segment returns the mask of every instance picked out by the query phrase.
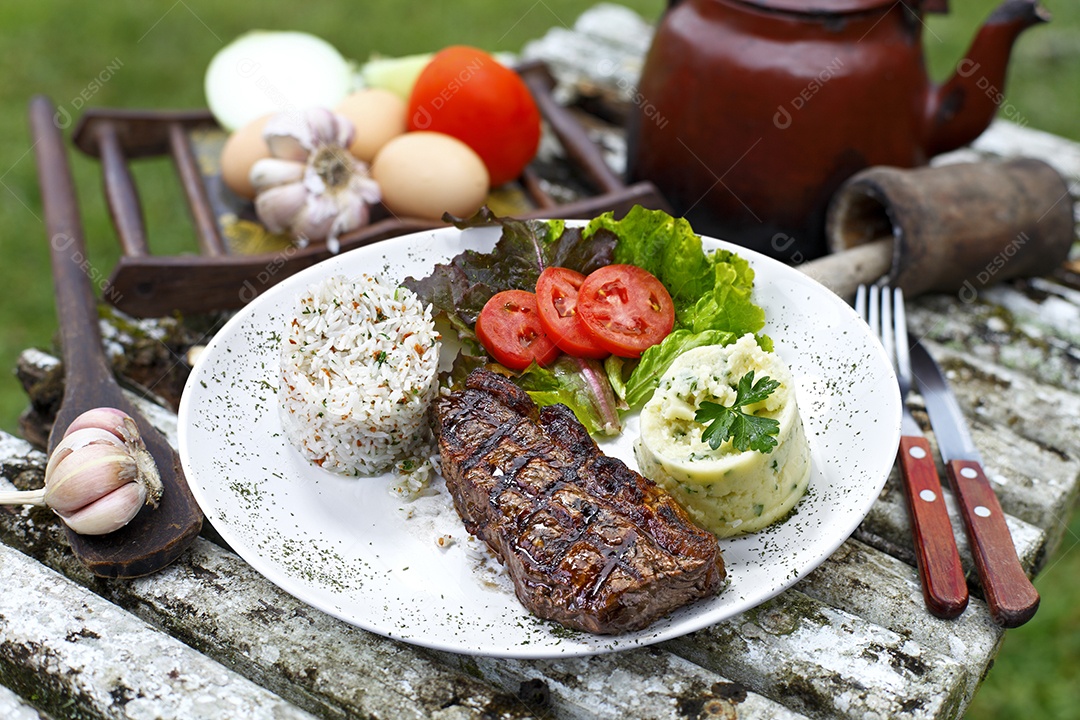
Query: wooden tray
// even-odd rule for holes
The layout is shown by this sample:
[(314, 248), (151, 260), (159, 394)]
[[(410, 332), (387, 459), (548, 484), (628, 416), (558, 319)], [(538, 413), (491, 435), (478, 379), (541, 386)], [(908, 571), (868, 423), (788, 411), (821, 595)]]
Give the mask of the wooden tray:
[[(115, 292), (106, 292), (104, 298), (126, 313), (138, 317), (160, 317), (174, 312), (195, 313), (239, 308), (283, 278), (331, 256), (324, 243), (313, 243), (302, 249), (285, 243), (272, 250), (252, 254), (227, 239), (241, 221), (254, 222), (253, 206), (229, 192), (221, 180), (216, 160), (226, 135), (207, 110), (171, 112), (140, 110), (90, 109), (80, 118), (72, 138), (78, 149), (101, 160), (105, 195), (123, 254), (109, 280)], [(517, 181), (527, 210), (513, 213), (517, 217), (583, 218), (611, 210), (621, 215), (636, 204), (668, 210), (669, 205), (650, 182), (627, 186), (612, 172), (573, 114), (551, 98), (552, 79), (544, 63), (531, 63), (518, 68), (551, 131), (561, 144), (571, 171), (585, 179), (586, 195), (568, 202), (559, 202), (545, 191), (541, 173), (534, 162)], [(153, 255), (150, 249), (139, 196), (128, 164), (134, 159), (169, 154), (174, 161), (195, 226), (199, 255)], [(376, 207), (372, 223), (340, 238), (341, 252), (391, 237), (444, 225), (430, 220), (394, 217)]]

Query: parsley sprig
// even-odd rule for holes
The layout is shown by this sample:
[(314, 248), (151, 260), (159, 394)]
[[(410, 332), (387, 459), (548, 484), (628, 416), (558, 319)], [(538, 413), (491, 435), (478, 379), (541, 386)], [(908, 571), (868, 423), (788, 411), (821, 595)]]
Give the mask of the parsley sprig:
[(757, 416), (743, 412), (741, 408), (763, 401), (779, 386), (780, 382), (765, 376), (754, 382), (754, 371), (750, 370), (739, 380), (736, 390), (736, 399), (730, 407), (709, 401), (702, 402), (695, 414), (695, 421), (707, 425), (702, 434), (702, 440), (707, 442), (714, 451), (726, 440), (731, 439), (735, 449), (741, 452), (751, 449), (767, 455), (776, 446), (780, 423), (776, 419)]

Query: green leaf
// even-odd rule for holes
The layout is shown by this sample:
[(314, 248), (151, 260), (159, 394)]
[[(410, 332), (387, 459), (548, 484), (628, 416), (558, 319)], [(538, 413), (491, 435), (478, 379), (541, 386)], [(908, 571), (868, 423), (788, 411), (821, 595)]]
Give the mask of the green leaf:
[(618, 239), (614, 259), (615, 263), (636, 265), (650, 272), (665, 285), (677, 306), (693, 303), (712, 286), (710, 262), (704, 252), (701, 238), (694, 233), (689, 223), (683, 218), (675, 218), (662, 211), (646, 209), (635, 205), (621, 220), (614, 220), (613, 213), (606, 213), (592, 220), (586, 227), (583, 233), (587, 238), (602, 230), (611, 231)]
[(599, 361), (562, 355), (554, 362), (545, 368), (533, 363), (517, 377), (517, 382), (539, 406), (562, 403), (568, 406), (590, 433), (615, 436), (621, 433), (622, 427), (619, 411), (627, 408), (614, 394), (603, 367)]
[(766, 376), (759, 379), (757, 383), (754, 383), (754, 372), (752, 369), (742, 377), (738, 383), (736, 404), (737, 408), (762, 402), (776, 389), (780, 386), (780, 382)]
[[(727, 344), (748, 333), (758, 334), (765, 323), (764, 311), (752, 299), (754, 272), (747, 261), (733, 252), (721, 250), (706, 255), (701, 239), (685, 219), (674, 218), (662, 211), (635, 206), (620, 220), (615, 220), (612, 212), (602, 215), (589, 222), (582, 235), (588, 238), (608, 230), (619, 238), (614, 249), (614, 261), (644, 268), (660, 279), (672, 296), (676, 317), (675, 330), (659, 347), (650, 348), (625, 380), (625, 399), (632, 408), (648, 400), (659, 378), (676, 355), (693, 347), (710, 344)], [(758, 335), (758, 343), (765, 349), (771, 349), (771, 341), (767, 336)]]
[(710, 256), (712, 267), (712, 286), (689, 306), (677, 308), (677, 319), (681, 326), (700, 332), (707, 329), (722, 330), (741, 336), (747, 333), (756, 333), (764, 327), (765, 319), (763, 309), (753, 302), (752, 295), (754, 279), (754, 272), (743, 258), (726, 250), (718, 250)]
[(627, 380), (621, 384), (624, 389), (621, 395), (629, 407), (638, 407), (650, 398), (662, 377), (676, 357), (695, 347), (710, 345), (727, 345), (736, 341), (739, 337), (726, 331), (709, 330), (698, 333), (683, 329), (672, 332), (660, 343), (647, 349)]
[(706, 426), (702, 433), (702, 438), (714, 451), (724, 442), (730, 439), (734, 448), (740, 452), (751, 450), (766, 454), (776, 447), (780, 424), (776, 419), (758, 416), (742, 411), (744, 407), (762, 402), (780, 386), (779, 382), (766, 376), (754, 383), (754, 371), (750, 370), (737, 383), (735, 402), (730, 407), (709, 401), (702, 402), (695, 414), (695, 421)]
[(564, 221), (519, 220), (496, 217), (485, 207), (470, 219), (446, 218), (462, 229), (474, 227), (497, 226), (502, 227), (502, 235), (491, 252), (464, 251), (447, 263), (437, 265), (430, 275), (422, 279), (406, 278), (401, 284), (415, 292), (421, 301), (432, 305), (435, 313), (444, 313), (458, 329), (470, 333), (483, 306), (491, 296), (500, 291), (510, 289), (534, 291), (536, 281), (543, 269), (550, 266), (569, 267), (585, 274), (612, 262), (615, 238), (610, 232), (599, 233), (588, 239), (583, 238), (581, 228), (566, 228)]

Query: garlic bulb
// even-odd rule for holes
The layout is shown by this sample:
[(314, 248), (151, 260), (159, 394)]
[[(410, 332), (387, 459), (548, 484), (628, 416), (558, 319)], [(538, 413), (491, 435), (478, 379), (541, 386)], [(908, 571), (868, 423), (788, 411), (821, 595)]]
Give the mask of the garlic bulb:
[(0, 504), (46, 505), (53, 509), (73, 531), (82, 534), (105, 534), (121, 528), (132, 520), (145, 503), (156, 507), (164, 490), (154, 461), (142, 440), (134, 420), (123, 412), (113, 408), (96, 408), (80, 415), (71, 425), (49, 458), (45, 473), (45, 487), (32, 491), (0, 493)]
[(367, 223), (370, 217), (368, 204), (379, 202), (381, 195), (378, 184), (368, 176), (368, 166), (353, 156), (347, 149), (354, 136), (354, 127), (348, 119), (324, 108), (312, 108), (303, 113), (282, 113), (271, 118), (265, 127), (264, 137), (273, 157), (259, 160), (251, 167), (250, 180), (256, 191), (255, 208), (258, 218), (273, 232), (289, 232), (302, 242), (325, 239), (332, 253), (338, 250), (337, 237)]

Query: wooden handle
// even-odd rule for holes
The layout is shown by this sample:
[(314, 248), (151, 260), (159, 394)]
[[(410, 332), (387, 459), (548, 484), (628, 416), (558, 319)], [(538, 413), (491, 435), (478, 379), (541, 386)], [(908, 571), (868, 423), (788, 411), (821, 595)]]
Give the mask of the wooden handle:
[(523, 65), (517, 70), (531, 92), (541, 113), (563, 146), (567, 154), (574, 163), (581, 167), (603, 193), (612, 193), (625, 188), (625, 183), (609, 167), (596, 144), (591, 141), (582, 126), (551, 96), (550, 89), (555, 84), (545, 65), (541, 63)]
[(942, 495), (942, 488), (928, 441), (924, 437), (904, 436), (900, 442), (898, 459), (906, 493), (919, 572), (926, 604), (931, 613), (940, 618), (954, 618), (961, 614), (968, 604), (968, 590), (953, 531)]
[(997, 624), (1007, 628), (1017, 627), (1030, 620), (1037, 610), (1040, 599), (1038, 593), (1027, 576), (1018, 557), (1000, 505), (979, 463), (974, 461), (954, 460), (945, 464), (949, 478), (960, 505), (976, 567), (992, 617)]
[[(87, 258), (77, 198), (60, 130), (53, 122), (54, 105), (45, 97), (36, 97), (30, 105), (30, 119), (42, 197), (43, 211), (51, 258), (65, 372), (70, 379), (66, 386), (64, 404), (73, 412), (80, 412), (91, 407), (76, 408), (74, 394), (80, 386), (103, 399), (103, 404), (116, 401), (121, 392), (113, 381), (112, 372), (103, 353), (92, 277), (103, 277), (102, 272)], [(53, 448), (66, 427), (66, 423), (50, 439), (49, 451)]]
[(883, 238), (856, 246), (807, 262), (795, 268), (824, 285), (837, 295), (850, 302), (854, 296), (858, 286), (862, 284), (870, 284), (889, 273), (893, 257), (893, 240), (889, 238)]
[(87, 258), (75, 190), (60, 129), (53, 122), (54, 107), (46, 97), (37, 96), (30, 103), (30, 117), (46, 228), (49, 238), (65, 373), (65, 392), (48, 442), (51, 452), (71, 422), (80, 412), (104, 405), (119, 408), (133, 418), (158, 468), (165, 491), (156, 510), (145, 506), (132, 521), (117, 531), (103, 535), (80, 535), (65, 527), (67, 538), (74, 554), (97, 576), (120, 578), (137, 577), (159, 570), (180, 555), (199, 534), (203, 517), (188, 487), (176, 453), (163, 436), (127, 401), (116, 381), (102, 347), (93, 282), (100, 275)]

